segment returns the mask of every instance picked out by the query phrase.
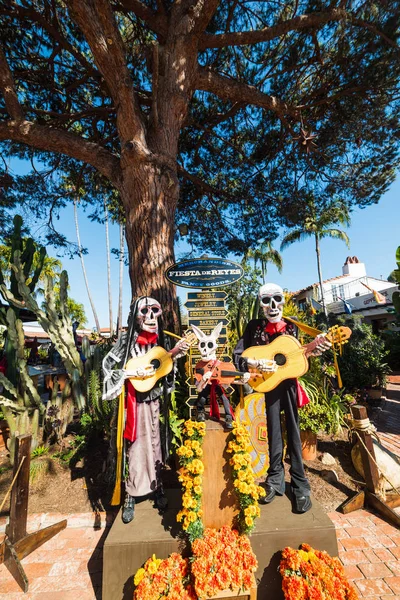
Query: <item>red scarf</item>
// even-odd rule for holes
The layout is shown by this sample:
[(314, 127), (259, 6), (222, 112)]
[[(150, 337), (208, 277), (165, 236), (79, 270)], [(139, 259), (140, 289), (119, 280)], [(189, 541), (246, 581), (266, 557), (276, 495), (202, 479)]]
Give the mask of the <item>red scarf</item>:
[(142, 330), (139, 334), (137, 339), (136, 341), (138, 344), (142, 346), (156, 343), (158, 339), (158, 334)]
[(270, 335), (275, 335), (273, 334), (284, 332), (286, 329), (287, 324), (284, 320), (278, 321), (280, 322), (274, 323), (268, 322), (268, 323), (265, 328), (265, 332), (269, 334)]
[(134, 442), (137, 436), (137, 411), (136, 392), (131, 382), (128, 380), (126, 384), (125, 403), (126, 419), (125, 424), (124, 433), (123, 437), (129, 441)]

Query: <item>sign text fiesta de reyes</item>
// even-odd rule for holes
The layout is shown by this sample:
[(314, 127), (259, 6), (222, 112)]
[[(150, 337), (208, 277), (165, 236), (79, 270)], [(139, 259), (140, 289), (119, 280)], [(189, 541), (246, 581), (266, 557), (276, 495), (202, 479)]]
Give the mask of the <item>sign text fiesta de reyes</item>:
[(175, 264), (169, 267), (165, 272), (165, 276), (169, 281), (178, 286), (190, 288), (210, 288), (226, 286), (235, 283), (243, 277), (244, 273), (243, 269), (240, 265), (229, 260), (217, 258), (202, 258), (198, 259), (189, 259)]

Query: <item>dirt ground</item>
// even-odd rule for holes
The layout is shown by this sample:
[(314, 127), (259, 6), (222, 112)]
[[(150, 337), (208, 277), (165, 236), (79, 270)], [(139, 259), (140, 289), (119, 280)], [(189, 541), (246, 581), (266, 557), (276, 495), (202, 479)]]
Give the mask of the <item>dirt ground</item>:
[[(104, 480), (105, 460), (107, 453), (107, 446), (98, 440), (88, 448), (85, 460), (81, 460), (72, 468), (57, 459), (51, 459), (51, 455), (42, 458), (49, 462), (50, 470), (45, 474), (39, 475), (30, 486), (29, 513), (55, 512), (62, 513), (88, 512), (97, 509), (106, 511), (109, 507), (110, 489)], [(350, 456), (350, 445), (345, 434), (333, 438), (329, 436), (319, 436), (317, 460), (305, 462), (306, 471), (310, 481), (313, 497), (318, 500), (327, 512), (335, 510), (361, 486), (355, 482), (361, 482), (361, 478), (354, 469)], [(3, 499), (12, 479), (12, 470), (9, 466), (7, 451), (3, 449), (0, 453), (0, 498)], [(175, 488), (179, 486), (174, 467), (167, 467), (164, 476), (165, 487)], [(323, 452), (328, 452), (337, 460), (334, 466), (325, 466), (320, 459)], [(287, 459), (285, 467), (289, 471), (290, 463)], [(7, 514), (8, 508), (4, 507), (2, 515)], [(339, 480), (335, 482), (335, 473)]]

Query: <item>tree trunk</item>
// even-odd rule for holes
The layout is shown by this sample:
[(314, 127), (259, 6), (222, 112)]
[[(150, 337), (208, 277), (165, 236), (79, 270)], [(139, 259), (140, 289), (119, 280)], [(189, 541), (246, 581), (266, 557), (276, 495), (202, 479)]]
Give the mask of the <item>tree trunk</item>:
[(110, 253), (109, 232), (109, 227), (108, 212), (107, 207), (106, 200), (104, 197), (105, 224), (106, 242), (107, 268), (107, 273), (108, 293), (109, 313), (109, 317), (110, 339), (113, 335), (113, 323), (112, 300), (111, 275)]
[(321, 294), (321, 302), (326, 319), (328, 315), (325, 303), (323, 287), (322, 272), (320, 258), (320, 252), (319, 239), (318, 234), (315, 234), (316, 253), (317, 255), (317, 264), (319, 281)]
[(153, 297), (159, 301), (163, 309), (163, 327), (179, 332), (178, 307), (175, 286), (168, 281), (164, 275), (166, 269), (174, 263), (174, 222), (179, 193), (179, 186), (176, 172), (164, 165), (160, 167), (156, 162), (144, 161), (134, 165), (125, 175), (121, 195), (126, 215), (126, 237), (129, 255), (129, 270), (132, 292), (132, 299), (142, 295)]
[(119, 225), (120, 238), (119, 259), (119, 296), (118, 305), (117, 328), (117, 335), (119, 336), (122, 326), (122, 319), (123, 297), (122, 298), (123, 290), (123, 277), (124, 255), (124, 227), (121, 222)]
[(96, 326), (98, 334), (101, 335), (100, 326), (97, 314), (92, 297), (90, 291), (83, 255), (82, 250), (78, 220), (77, 207), (77, 201), (78, 200), (74, 199), (74, 212), (76, 232), (77, 239), (78, 245), (78, 250), (81, 262), (81, 265), (88, 297), (90, 302)]

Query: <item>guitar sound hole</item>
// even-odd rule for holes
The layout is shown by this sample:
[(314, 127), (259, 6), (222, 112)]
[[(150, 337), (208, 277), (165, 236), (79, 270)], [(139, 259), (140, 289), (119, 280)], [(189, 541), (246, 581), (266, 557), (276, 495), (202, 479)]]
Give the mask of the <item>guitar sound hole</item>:
[(274, 356), (274, 359), (278, 366), (284, 366), (287, 361), (286, 357), (283, 354), (279, 353)]
[(161, 362), (157, 359), (153, 359), (150, 364), (152, 365), (155, 370), (156, 370), (161, 367)]

